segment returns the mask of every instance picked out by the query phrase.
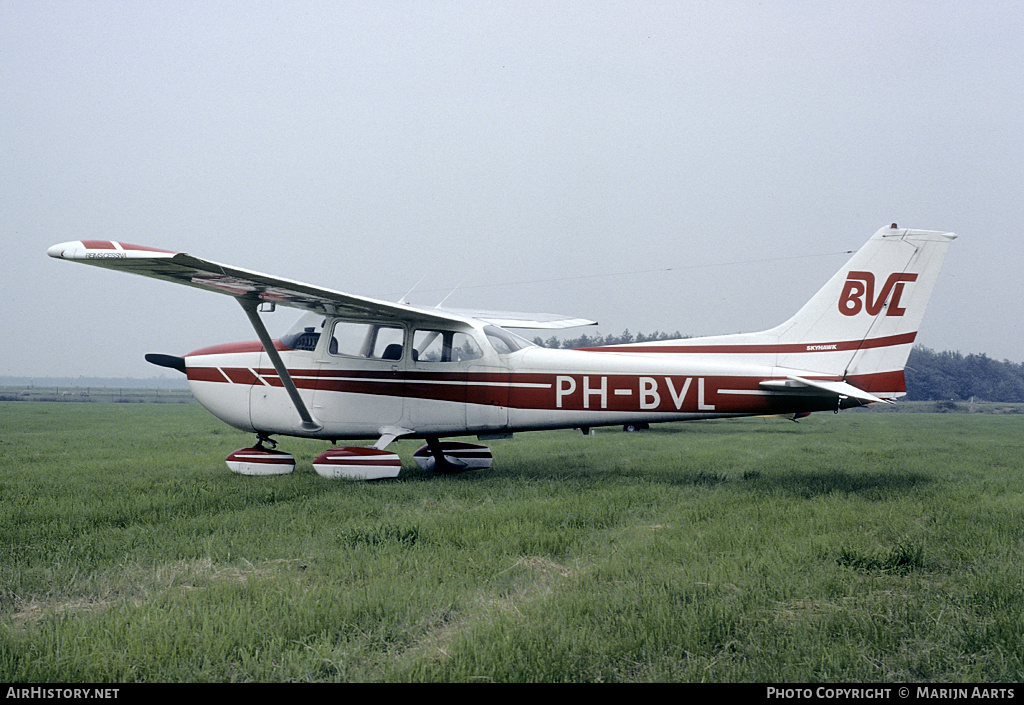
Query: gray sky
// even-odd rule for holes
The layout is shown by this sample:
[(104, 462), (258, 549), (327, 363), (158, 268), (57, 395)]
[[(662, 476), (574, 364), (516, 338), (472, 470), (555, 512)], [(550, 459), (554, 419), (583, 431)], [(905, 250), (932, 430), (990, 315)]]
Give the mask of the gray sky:
[[(171, 249), (358, 294), (396, 299), (418, 283), (411, 301), (432, 306), (458, 286), (445, 305), (564, 313), (597, 319), (601, 333), (676, 331), (695, 335), (760, 330), (785, 320), (877, 229), (887, 224), (957, 232), (918, 340), (929, 347), (1024, 361), (1020, 324), (1024, 207), (1024, 14), (1015, 2), (527, 2), (56, 2), (0, 0), (0, 237), (3, 243), (0, 375), (149, 376), (165, 372), (144, 363), (144, 352), (181, 354), (212, 343), (255, 339), (242, 310), (230, 299), (160, 282), (49, 259), (47, 246), (74, 239), (113, 239)], [(299, 314), (280, 309), (267, 320), (272, 333), (282, 333)]]

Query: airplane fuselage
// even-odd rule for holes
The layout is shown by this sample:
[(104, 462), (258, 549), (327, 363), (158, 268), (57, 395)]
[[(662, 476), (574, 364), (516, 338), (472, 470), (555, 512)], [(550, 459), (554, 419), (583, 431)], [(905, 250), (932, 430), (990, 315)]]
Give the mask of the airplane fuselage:
[[(786, 376), (772, 364), (777, 354), (769, 348), (723, 354), (693, 341), (689, 351), (678, 343), (670, 354), (642, 348), (583, 350), (546, 349), (518, 339), (511, 345), (490, 335), (494, 327), (468, 327), (450, 332), (463, 335), (462, 348), (470, 351), (469, 355), (430, 358), (415, 346), (427, 337), (424, 333), (449, 333), (408, 327), (391, 334), (402, 351), (390, 360), (375, 356), (372, 344), (356, 346), (355, 354), (339, 354), (330, 333), (316, 335), (310, 349), (295, 350), (278, 340), (275, 345), (310, 413), (322, 427), (312, 431), (304, 427), (260, 342), (220, 345), (186, 355), (187, 374), (193, 394), (212, 413), (234, 427), (259, 433), (338, 439), (379, 438), (384, 427), (402, 428), (411, 437), (500, 434), (516, 431), (675, 421), (748, 415), (803, 413), (860, 405), (815, 393), (767, 390), (759, 384), (766, 379)], [(329, 332), (340, 322), (325, 320), (319, 328)]]

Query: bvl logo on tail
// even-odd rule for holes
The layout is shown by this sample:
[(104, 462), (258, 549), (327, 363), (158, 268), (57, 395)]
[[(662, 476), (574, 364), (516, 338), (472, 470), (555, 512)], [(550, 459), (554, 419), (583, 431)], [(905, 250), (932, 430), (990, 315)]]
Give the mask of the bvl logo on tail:
[(892, 299), (885, 316), (903, 316), (906, 310), (900, 306), (900, 300), (906, 283), (916, 281), (919, 276), (915, 273), (894, 273), (890, 274), (877, 298), (874, 297), (875, 279), (873, 272), (863, 271), (850, 271), (839, 300), (839, 311), (845, 316), (855, 316), (865, 309), (870, 316), (877, 316), (891, 293)]

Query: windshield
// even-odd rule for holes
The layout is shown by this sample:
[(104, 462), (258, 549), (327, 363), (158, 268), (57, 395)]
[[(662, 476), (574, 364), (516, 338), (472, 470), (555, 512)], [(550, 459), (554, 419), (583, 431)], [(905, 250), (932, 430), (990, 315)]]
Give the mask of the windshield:
[(488, 340), (497, 352), (501, 355), (509, 354), (530, 347), (534, 347), (533, 343), (500, 327), (490, 325), (484, 327), (484, 332)]
[(300, 317), (280, 339), (281, 344), (287, 348), (293, 350), (314, 351), (316, 347), (327, 319), (321, 314), (313, 312), (307, 312)]

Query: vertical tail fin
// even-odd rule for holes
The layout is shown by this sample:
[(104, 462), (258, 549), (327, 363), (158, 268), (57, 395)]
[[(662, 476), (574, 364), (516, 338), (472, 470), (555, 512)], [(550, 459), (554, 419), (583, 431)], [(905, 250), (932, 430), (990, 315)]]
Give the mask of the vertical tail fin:
[(839, 376), (860, 388), (884, 396), (901, 396), (904, 392), (903, 371), (950, 242), (957, 236), (946, 232), (900, 229), (894, 225), (880, 230), (788, 321), (765, 333), (776, 338), (779, 352), (775, 363), (780, 367)]

